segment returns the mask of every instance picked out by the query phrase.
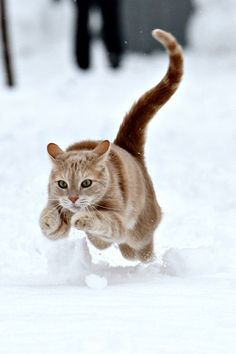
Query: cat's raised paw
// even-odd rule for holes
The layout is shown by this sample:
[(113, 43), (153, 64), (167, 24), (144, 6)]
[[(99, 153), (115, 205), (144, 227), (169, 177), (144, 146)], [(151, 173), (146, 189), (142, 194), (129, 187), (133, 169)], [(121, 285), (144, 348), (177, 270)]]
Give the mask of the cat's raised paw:
[(77, 213), (73, 215), (71, 221), (71, 225), (80, 230), (87, 230), (87, 231), (92, 229), (93, 223), (93, 219), (91, 215), (87, 213)]
[(39, 222), (42, 232), (47, 236), (56, 232), (59, 227), (61, 223), (61, 220), (58, 212), (56, 211), (58, 210), (53, 210), (46, 208), (45, 208), (41, 214)]

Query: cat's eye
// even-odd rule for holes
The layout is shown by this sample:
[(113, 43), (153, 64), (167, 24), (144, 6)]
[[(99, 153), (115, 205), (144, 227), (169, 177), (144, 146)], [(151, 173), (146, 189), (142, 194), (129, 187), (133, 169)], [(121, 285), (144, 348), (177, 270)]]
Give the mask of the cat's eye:
[(66, 182), (62, 180), (60, 180), (57, 182), (59, 187), (63, 189), (66, 189), (68, 186)]
[(92, 184), (92, 180), (90, 179), (85, 179), (81, 184), (81, 185), (83, 188), (87, 188), (91, 186)]

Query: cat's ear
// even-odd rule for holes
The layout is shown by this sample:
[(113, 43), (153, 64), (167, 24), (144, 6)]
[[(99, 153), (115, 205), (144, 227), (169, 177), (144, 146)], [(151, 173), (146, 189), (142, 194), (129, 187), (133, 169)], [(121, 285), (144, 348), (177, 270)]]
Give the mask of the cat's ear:
[(93, 151), (99, 158), (103, 159), (107, 157), (109, 153), (111, 144), (110, 143), (108, 140), (104, 140), (103, 142), (99, 143), (95, 149)]
[(63, 150), (61, 150), (59, 146), (53, 143), (49, 143), (47, 146), (47, 149), (48, 153), (52, 159), (54, 161), (59, 155), (64, 153)]

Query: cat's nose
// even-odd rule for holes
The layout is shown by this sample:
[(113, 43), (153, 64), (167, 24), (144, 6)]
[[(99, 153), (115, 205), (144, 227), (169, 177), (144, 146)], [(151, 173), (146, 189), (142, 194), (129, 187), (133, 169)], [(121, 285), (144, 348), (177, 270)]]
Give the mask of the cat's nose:
[(74, 203), (80, 198), (76, 195), (71, 195), (70, 197), (69, 195), (69, 200), (73, 202), (71, 203)]

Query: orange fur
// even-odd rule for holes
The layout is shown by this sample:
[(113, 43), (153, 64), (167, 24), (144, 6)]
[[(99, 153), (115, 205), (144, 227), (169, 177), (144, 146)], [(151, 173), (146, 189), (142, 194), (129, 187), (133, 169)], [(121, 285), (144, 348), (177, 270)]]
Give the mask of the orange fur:
[[(168, 100), (176, 90), (183, 74), (183, 58), (181, 48), (172, 35), (160, 30), (154, 30), (153, 34), (154, 38), (160, 41), (168, 50), (170, 60), (167, 72), (163, 79), (153, 88), (144, 94), (133, 106), (125, 118), (112, 145), (109, 141), (83, 141), (72, 145), (64, 153), (57, 145), (52, 143), (48, 145), (48, 152), (54, 162), (49, 182), (49, 197), (47, 206), (43, 211), (40, 218), (40, 225), (44, 234), (51, 239), (57, 239), (68, 234), (71, 226), (84, 230), (92, 244), (99, 249), (104, 249), (110, 246), (113, 242), (117, 243), (123, 256), (128, 259), (137, 259), (143, 262), (147, 262), (153, 259), (153, 234), (161, 219), (161, 210), (156, 198), (152, 182), (145, 165), (144, 156), (145, 132), (148, 123), (154, 115)], [(88, 188), (83, 186), (85, 182), (89, 184)], [(58, 181), (63, 181), (62, 187)]]

